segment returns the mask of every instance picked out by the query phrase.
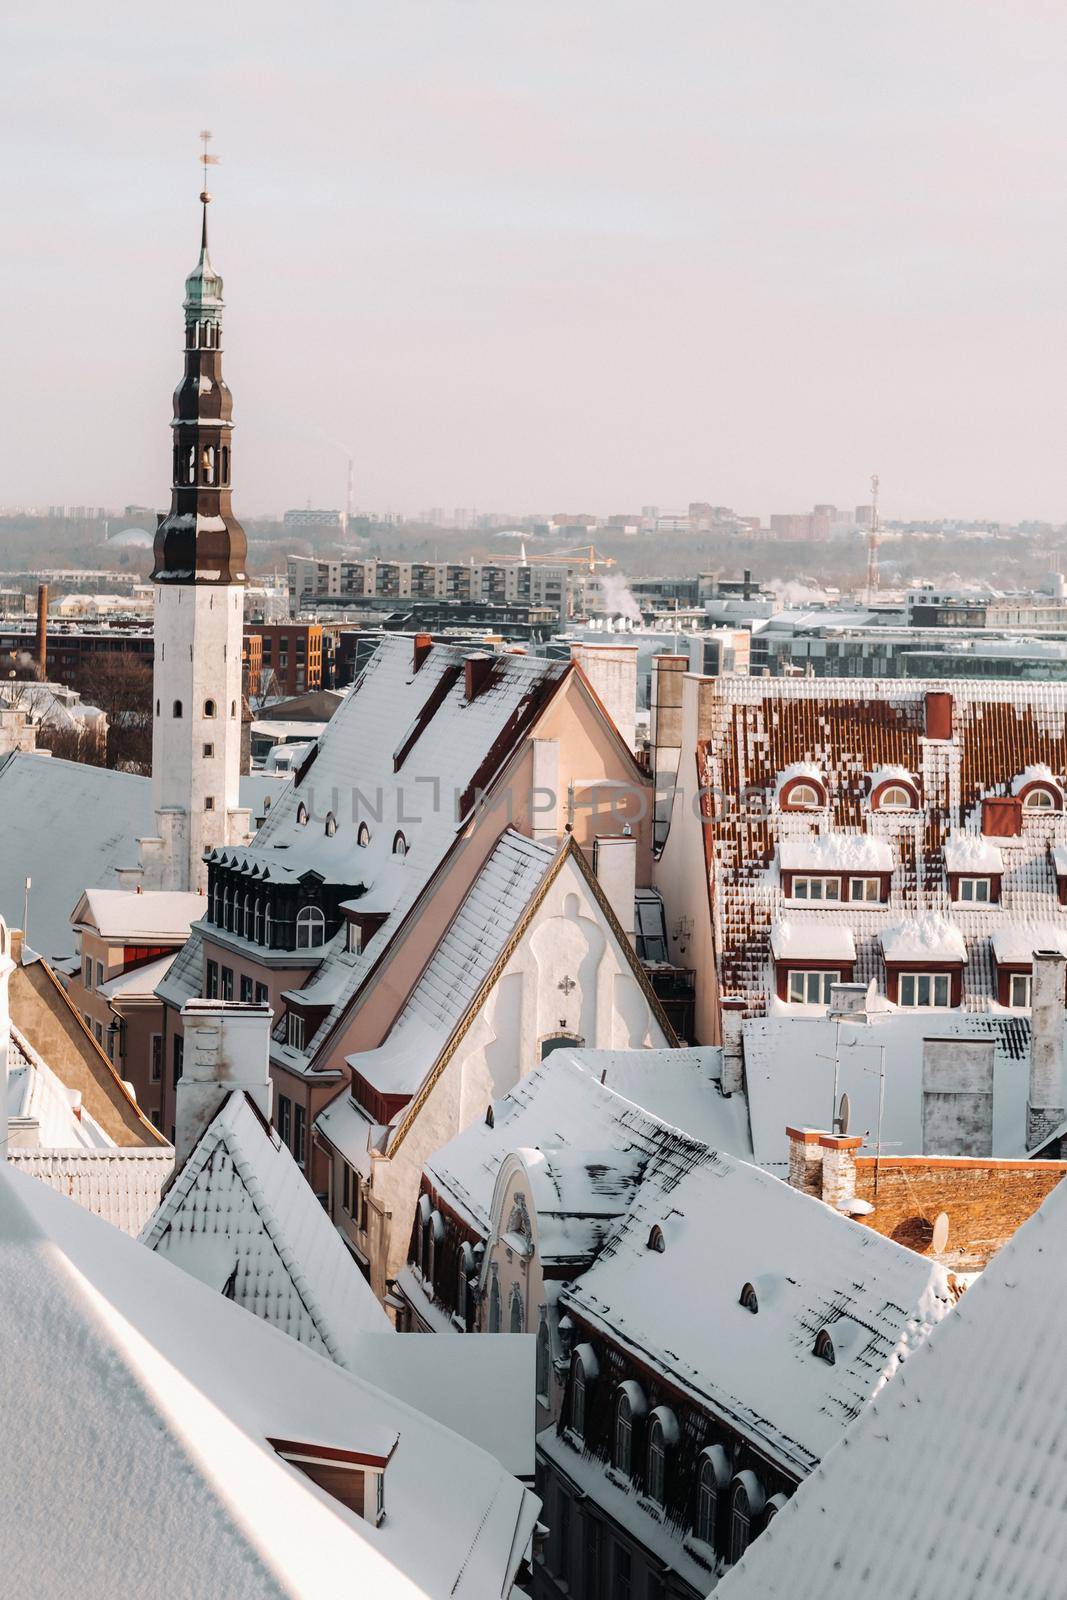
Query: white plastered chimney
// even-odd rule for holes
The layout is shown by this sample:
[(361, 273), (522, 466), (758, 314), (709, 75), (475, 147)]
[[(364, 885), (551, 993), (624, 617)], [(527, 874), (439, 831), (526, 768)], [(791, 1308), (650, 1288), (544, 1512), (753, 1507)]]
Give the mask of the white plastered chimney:
[(269, 1123), (272, 1110), (272, 1086), (269, 1068), (269, 1046), (272, 1009), (268, 1004), (191, 999), (181, 1009), (184, 1032), (183, 1071), (176, 1087), (175, 1145), (176, 1165), (179, 1169), (230, 1093), (244, 1090)]

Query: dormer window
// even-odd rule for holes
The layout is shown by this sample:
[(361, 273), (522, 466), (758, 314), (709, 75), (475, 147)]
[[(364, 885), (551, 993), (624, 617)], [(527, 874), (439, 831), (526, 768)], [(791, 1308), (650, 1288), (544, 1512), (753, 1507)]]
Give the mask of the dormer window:
[(951, 979), (949, 973), (916, 973), (902, 972), (898, 979), (898, 1005), (907, 1008), (947, 1008), (951, 1006)]
[(408, 847), (405, 836), (402, 831), (397, 831), (393, 840), (392, 851), (393, 855), (399, 858), (403, 858), (406, 856)]
[(959, 876), (956, 899), (962, 903), (975, 903), (988, 904), (994, 899), (990, 877), (969, 877)]
[(357, 843), (361, 848), (365, 848), (369, 845), (371, 836), (368, 824), (363, 820), (359, 825), (357, 832)]
[(1061, 809), (1062, 800), (1053, 793), (1051, 789), (1043, 785), (1033, 785), (1022, 794), (1022, 804), (1024, 811), (1048, 811)]
[(820, 790), (813, 784), (808, 782), (795, 782), (782, 792), (782, 807), (799, 810), (820, 808), (825, 802)]
[(650, 1232), (647, 1243), (647, 1248), (658, 1253), (664, 1253), (665, 1249), (665, 1240), (662, 1229), (659, 1225), (654, 1225)]
[(813, 1352), (817, 1357), (830, 1365), (835, 1365), (835, 1353), (832, 1338), (826, 1329), (821, 1329), (817, 1335), (814, 1343)]
[(332, 811), (327, 814), (324, 830), (326, 837), (332, 837), (336, 834), (337, 828), (336, 817)]
[(318, 948), (325, 943), (325, 918), (321, 908), (306, 905), (299, 910), (296, 920), (296, 949)]
[(397, 1435), (375, 1429), (375, 1437), (359, 1450), (277, 1438), (267, 1439), (280, 1458), (301, 1472), (349, 1510), (375, 1525), (381, 1523), (385, 1510), (385, 1473), (399, 1439)]
[(298, 806), (296, 816), (297, 825), (302, 826), (306, 826), (309, 819), (308, 809), (305, 803), (301, 801)]
[(739, 1304), (753, 1314), (758, 1314), (758, 1299), (753, 1283), (746, 1283), (742, 1288), (739, 1298)]
[(787, 997), (790, 1003), (808, 1004), (822, 1006), (829, 1005), (833, 986), (843, 981), (840, 970), (814, 970), (790, 969), (788, 973), (788, 984)]
[(913, 805), (913, 797), (902, 785), (889, 785), (882, 792), (878, 801), (878, 808), (884, 810), (900, 810), (911, 809)]
[(303, 1052), (305, 1046), (305, 1018), (291, 1011), (287, 1015), (287, 1043), (292, 1049)]

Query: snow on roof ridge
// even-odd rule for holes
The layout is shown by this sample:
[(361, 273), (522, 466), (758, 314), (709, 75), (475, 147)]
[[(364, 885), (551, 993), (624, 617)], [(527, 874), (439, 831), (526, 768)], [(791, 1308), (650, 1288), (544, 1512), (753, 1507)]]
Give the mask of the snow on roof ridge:
[(963, 936), (958, 927), (940, 912), (926, 911), (905, 919), (883, 930), (880, 936), (884, 959), (894, 962), (911, 959), (939, 959), (966, 962), (967, 952)]

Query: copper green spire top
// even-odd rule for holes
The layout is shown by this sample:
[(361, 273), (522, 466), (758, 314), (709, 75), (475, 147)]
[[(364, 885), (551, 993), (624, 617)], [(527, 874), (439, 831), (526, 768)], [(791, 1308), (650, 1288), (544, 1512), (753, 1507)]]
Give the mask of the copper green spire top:
[(203, 143), (203, 151), (199, 159), (203, 167), (203, 188), (199, 196), (202, 207), (202, 228), (200, 256), (196, 267), (186, 280), (186, 296), (184, 304), (187, 323), (203, 320), (206, 315), (217, 322), (223, 306), (222, 292), (223, 288), (221, 276), (212, 269), (208, 248), (207, 208), (213, 198), (207, 188), (207, 170), (209, 165), (219, 164), (219, 156), (209, 151), (208, 145), (212, 135), (209, 129), (201, 130), (200, 137)]

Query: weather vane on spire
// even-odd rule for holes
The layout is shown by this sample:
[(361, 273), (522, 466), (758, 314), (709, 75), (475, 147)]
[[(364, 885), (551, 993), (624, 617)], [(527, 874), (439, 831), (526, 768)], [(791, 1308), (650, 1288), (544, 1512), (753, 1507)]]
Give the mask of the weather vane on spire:
[(219, 164), (220, 158), (217, 154), (210, 152), (208, 147), (213, 135), (210, 129), (202, 129), (199, 136), (203, 144), (203, 150), (199, 159), (203, 167), (203, 189), (200, 197), (205, 206), (212, 198), (208, 190), (208, 170), (209, 165)]

